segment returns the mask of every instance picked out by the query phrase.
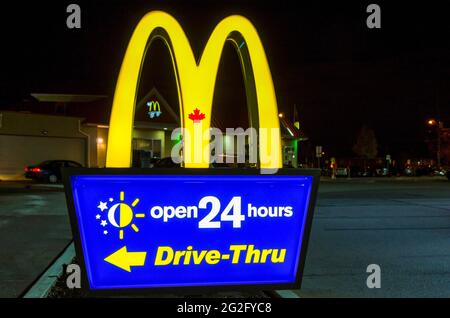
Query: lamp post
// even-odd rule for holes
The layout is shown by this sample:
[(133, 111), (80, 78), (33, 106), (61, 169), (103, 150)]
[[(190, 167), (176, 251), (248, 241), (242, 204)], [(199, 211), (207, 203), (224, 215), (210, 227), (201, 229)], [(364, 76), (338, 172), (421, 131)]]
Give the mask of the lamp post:
[(437, 167), (440, 172), (441, 166), (441, 154), (440, 156), (441, 150), (441, 140), (440, 136), (441, 134), (442, 122), (439, 120), (433, 119), (429, 119), (427, 122), (427, 124), (431, 127), (436, 127), (437, 137)]
[(316, 146), (316, 154), (318, 165), (319, 170), (320, 168), (320, 159), (324, 154), (324, 152), (322, 150), (322, 146)]

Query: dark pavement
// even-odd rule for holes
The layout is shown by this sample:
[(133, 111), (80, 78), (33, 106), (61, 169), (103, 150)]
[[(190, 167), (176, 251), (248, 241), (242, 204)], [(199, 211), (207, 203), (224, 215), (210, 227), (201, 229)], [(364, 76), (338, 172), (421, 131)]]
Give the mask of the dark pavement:
[[(321, 182), (318, 203), (315, 214), (306, 263), (302, 290), (296, 292), (303, 297), (450, 297), (450, 182), (443, 178), (406, 179), (401, 180), (390, 179), (350, 180), (339, 180), (335, 182)], [(381, 268), (381, 289), (369, 289), (366, 285), (367, 276), (366, 269), (369, 264), (378, 264)]]
[(65, 199), (62, 189), (42, 187), (25, 188), (27, 184), (23, 183), (0, 182), (0, 297), (17, 297), (34, 281), (71, 240), (70, 224), (66, 210)]

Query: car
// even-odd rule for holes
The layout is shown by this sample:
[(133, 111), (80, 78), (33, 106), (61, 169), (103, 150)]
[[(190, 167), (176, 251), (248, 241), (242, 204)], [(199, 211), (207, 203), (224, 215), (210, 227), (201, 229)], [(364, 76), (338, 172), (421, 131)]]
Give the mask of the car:
[(171, 157), (165, 157), (155, 162), (153, 165), (154, 168), (179, 168), (182, 166), (178, 163), (175, 163), (172, 159)]
[(374, 168), (373, 170), (370, 166), (367, 166), (364, 170), (364, 167), (358, 166), (352, 166), (348, 169), (350, 169), (350, 176), (353, 177), (371, 177), (375, 176), (376, 172)]
[(375, 175), (379, 177), (381, 177), (388, 176), (389, 174), (389, 169), (384, 167), (380, 167), (380, 168), (375, 169)]
[(218, 162), (214, 162), (210, 165), (214, 168), (229, 168), (232, 166), (229, 164), (224, 162), (220, 163)]
[(415, 171), (414, 175), (417, 176), (429, 176), (434, 174), (434, 169), (430, 168), (432, 167), (420, 166), (415, 169)]
[(409, 176), (413, 176), (414, 174), (414, 170), (410, 167), (406, 167), (404, 170), (404, 175)]
[(74, 161), (68, 160), (47, 160), (37, 165), (31, 166), (27, 166), (25, 169), (25, 178), (31, 179), (42, 182), (46, 182), (53, 183), (60, 182), (62, 178), (61, 173), (61, 168), (70, 167), (83, 167), (80, 163)]
[(348, 173), (347, 168), (343, 167), (338, 167), (336, 170), (336, 177), (347, 177), (348, 175)]

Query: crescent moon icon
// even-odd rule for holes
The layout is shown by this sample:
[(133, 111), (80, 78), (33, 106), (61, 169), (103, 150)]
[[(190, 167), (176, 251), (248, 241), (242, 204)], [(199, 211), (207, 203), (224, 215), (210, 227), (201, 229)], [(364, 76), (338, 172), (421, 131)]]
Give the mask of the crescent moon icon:
[[(117, 203), (110, 208), (108, 212), (108, 219), (110, 223), (111, 224), (116, 227), (118, 228), (120, 227), (117, 223), (115, 219), (115, 213), (118, 206), (120, 206), (120, 203)], [(120, 211), (119, 212), (120, 214)]]

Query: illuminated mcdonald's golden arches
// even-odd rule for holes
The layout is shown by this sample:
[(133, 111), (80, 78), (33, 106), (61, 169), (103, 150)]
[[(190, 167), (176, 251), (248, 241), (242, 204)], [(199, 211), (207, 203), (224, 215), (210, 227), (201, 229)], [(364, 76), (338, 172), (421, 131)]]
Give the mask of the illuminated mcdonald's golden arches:
[[(145, 15), (136, 27), (127, 48), (116, 86), (110, 122), (106, 163), (106, 167), (129, 167), (131, 163), (131, 147), (134, 111), (138, 84), (142, 65), (147, 49), (155, 39), (162, 39), (168, 48), (172, 59), (177, 84), (181, 118), (181, 125), (189, 134), (183, 135), (183, 152), (184, 166), (192, 168), (204, 168), (209, 166), (209, 159), (202, 155), (209, 152), (209, 131), (215, 82), (222, 51), (226, 40), (230, 40), (236, 48), (240, 59), (246, 90), (251, 125), (260, 128), (259, 147), (260, 168), (281, 168), (281, 158), (280, 135), (276, 98), (271, 75), (265, 52), (257, 32), (251, 22), (241, 16), (230, 16), (221, 21), (213, 31), (206, 45), (199, 63), (195, 60), (191, 47), (183, 30), (176, 20), (168, 14), (160, 11), (154, 11)], [(207, 117), (199, 124), (189, 120), (188, 116), (195, 108), (199, 108)], [(197, 142), (198, 138), (190, 138), (199, 132), (199, 125), (203, 125), (200, 131), (206, 137)], [(261, 129), (272, 132), (262, 134)], [(190, 160), (193, 156), (197, 160)]]
[(160, 109), (160, 105), (158, 101), (153, 101), (149, 102), (149, 104), (147, 104), (149, 108), (149, 111), (156, 111), (160, 112), (161, 111)]

